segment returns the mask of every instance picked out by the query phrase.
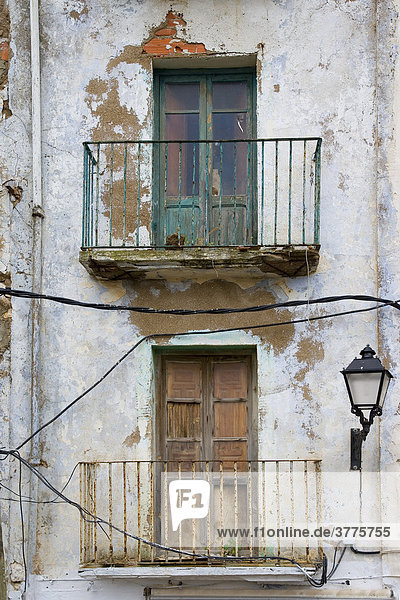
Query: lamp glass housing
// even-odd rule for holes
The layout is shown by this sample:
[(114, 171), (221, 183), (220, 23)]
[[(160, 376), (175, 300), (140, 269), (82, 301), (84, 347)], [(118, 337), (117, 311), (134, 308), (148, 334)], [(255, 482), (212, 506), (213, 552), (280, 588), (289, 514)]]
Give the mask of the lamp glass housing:
[(392, 377), (392, 375), (387, 371), (385, 371), (383, 378), (382, 387), (380, 396), (379, 403), (380, 408), (382, 408), (384, 402), (389, 384)]
[(352, 404), (362, 409), (372, 409), (377, 403), (382, 377), (382, 373), (374, 373), (362, 372), (360, 373), (349, 373), (345, 375), (347, 380), (350, 392), (350, 399)]
[(375, 351), (368, 345), (360, 352), (362, 358), (355, 358), (346, 369), (342, 370), (353, 411), (354, 412), (368, 410), (373, 411), (372, 416), (380, 414), (384, 403), (390, 380), (392, 377), (391, 373), (383, 366), (381, 362), (375, 355)]
[(351, 411), (360, 418), (362, 429), (351, 429), (351, 457), (350, 466), (351, 470), (361, 470), (361, 447), (369, 432), (375, 417), (381, 415), (383, 406), (390, 381), (393, 377), (376, 356), (376, 352), (368, 345), (360, 352), (361, 358), (355, 358), (346, 369), (342, 370), (351, 405)]

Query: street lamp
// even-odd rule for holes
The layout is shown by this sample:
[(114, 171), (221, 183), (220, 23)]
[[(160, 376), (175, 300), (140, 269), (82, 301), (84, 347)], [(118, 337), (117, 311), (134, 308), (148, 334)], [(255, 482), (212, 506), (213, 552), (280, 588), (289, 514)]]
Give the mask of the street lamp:
[(351, 470), (361, 470), (361, 449), (362, 443), (366, 438), (375, 417), (381, 415), (389, 383), (393, 376), (382, 364), (380, 360), (375, 357), (376, 353), (368, 344), (360, 353), (362, 358), (355, 358), (346, 369), (341, 371), (344, 377), (351, 404), (351, 412), (359, 417), (362, 429), (351, 429)]

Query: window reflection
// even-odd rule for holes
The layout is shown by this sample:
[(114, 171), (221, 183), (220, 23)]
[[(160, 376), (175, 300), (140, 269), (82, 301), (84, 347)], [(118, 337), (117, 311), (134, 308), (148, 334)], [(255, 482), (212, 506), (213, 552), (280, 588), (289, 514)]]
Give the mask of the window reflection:
[[(199, 178), (199, 144), (188, 143), (176, 144), (173, 143), (168, 145), (167, 169), (167, 194), (170, 196), (189, 196), (198, 194)], [(194, 140), (199, 139), (199, 114), (186, 114), (166, 114), (166, 136), (168, 140)], [(181, 183), (179, 190), (179, 175), (181, 175), (180, 183)]]
[[(245, 142), (240, 143), (228, 142), (224, 143), (218, 142), (213, 145), (213, 187), (212, 191), (213, 195), (244, 195), (247, 190), (247, 158), (248, 148)], [(231, 112), (229, 113), (213, 113), (213, 138), (218, 140), (229, 139), (235, 139), (239, 140), (247, 138), (247, 117), (246, 113)], [(222, 184), (222, 190), (219, 188)]]
[(238, 81), (236, 82), (213, 82), (212, 104), (214, 110), (225, 110), (229, 109), (240, 110), (247, 110), (247, 81)]
[(199, 110), (200, 87), (199, 84), (175, 83), (165, 83), (165, 103), (167, 111), (186, 110)]

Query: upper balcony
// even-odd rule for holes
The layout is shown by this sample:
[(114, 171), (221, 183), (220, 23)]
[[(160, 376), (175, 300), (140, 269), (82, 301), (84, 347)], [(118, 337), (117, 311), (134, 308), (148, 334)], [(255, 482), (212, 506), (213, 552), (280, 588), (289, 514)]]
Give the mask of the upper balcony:
[(321, 138), (282, 138), (276, 139), (137, 141), (84, 143), (83, 219), (80, 261), (91, 274), (103, 279), (127, 277), (154, 279), (171, 279), (228, 277), (235, 278), (264, 277), (268, 275), (299, 276), (316, 271), (319, 255)]

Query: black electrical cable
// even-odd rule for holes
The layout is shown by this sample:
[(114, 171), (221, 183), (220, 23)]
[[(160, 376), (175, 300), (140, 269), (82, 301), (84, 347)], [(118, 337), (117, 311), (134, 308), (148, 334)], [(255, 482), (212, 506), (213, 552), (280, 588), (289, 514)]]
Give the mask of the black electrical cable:
[(40, 432), (55, 421), (81, 399), (100, 384), (115, 368), (137, 348), (141, 343), (147, 339), (155, 336), (146, 336), (142, 338), (132, 347), (109, 369), (91, 386), (66, 406), (58, 413), (51, 419), (41, 426), (20, 444), (18, 445), (16, 449), (19, 450), (34, 437)]
[[(35, 500), (28, 496), (23, 495), (22, 499), (24, 503), (39, 504), (48, 504), (61, 503), (61, 501), (57, 501), (56, 497), (51, 500)], [(18, 498), (10, 498), (0, 497), (0, 500), (15, 502), (20, 502), (20, 494), (6, 485), (0, 480), (0, 489), (3, 488)], [(61, 493), (65, 490), (71, 481), (74, 474), (80, 463), (76, 463), (63, 487), (62, 486)], [(2, 460), (4, 460), (8, 457), (5, 455)]]
[(322, 569), (320, 581), (316, 581), (314, 578), (310, 583), (315, 587), (319, 588), (324, 586), (327, 582), (327, 577), (328, 563), (327, 558), (325, 554), (323, 554), (322, 563)]
[(397, 301), (368, 295), (341, 295), (331, 296), (308, 300), (294, 300), (283, 302), (239, 308), (190, 309), (160, 309), (145, 307), (93, 303), (78, 301), (70, 298), (32, 292), (24, 290), (18, 290), (6, 287), (0, 289), (0, 296), (3, 295), (22, 298), (47, 300), (67, 305), (110, 311), (127, 311), (152, 314), (179, 315), (179, 316), (205, 314), (227, 314), (257, 312), (270, 310), (280, 308), (287, 308), (318, 304), (332, 303), (349, 300), (365, 302), (375, 302), (385, 305), (391, 305), (400, 311), (400, 305)]
[(12, 450), (0, 450), (0, 454), (7, 456), (12, 456), (20, 461), (20, 467), (22, 464), (27, 468), (48, 488), (62, 500), (66, 503), (76, 508), (79, 512), (81, 516), (86, 522), (93, 523), (100, 526), (105, 525), (122, 534), (132, 539), (153, 547), (193, 558), (231, 562), (244, 561), (242, 560), (250, 561), (254, 560), (258, 561), (262, 558), (265, 560), (274, 560), (286, 562), (292, 564), (301, 570), (311, 585), (315, 587), (322, 587), (327, 581), (327, 557), (323, 554), (321, 579), (319, 581), (314, 579), (298, 562), (291, 558), (273, 555), (261, 557), (238, 557), (216, 555), (198, 554), (174, 548), (154, 542), (128, 532), (116, 526), (112, 523), (93, 514), (76, 502), (66, 496), (52, 485), (43, 474), (26, 460), (22, 458), (18, 451)]
[(327, 575), (328, 579), (332, 576), (334, 568), (335, 568), (336, 561), (336, 557), (338, 548), (338, 546), (335, 546), (334, 553), (332, 561), (332, 567), (330, 573)]
[[(20, 494), (14, 490), (13, 490), (7, 486), (2, 482), (0, 484), (0, 488), (4, 488), (6, 490), (19, 498), (20, 496)], [(33, 499), (28, 496), (23, 495), (23, 501), (33, 501)], [(7, 458), (7, 457), (8, 456), (4, 457)]]
[(105, 380), (107, 376), (141, 344), (146, 340), (164, 337), (176, 336), (209, 335), (219, 333), (224, 333), (245, 330), (251, 330), (281, 326), (292, 324), (306, 323), (319, 320), (341, 316), (366, 312), (377, 310), (386, 306), (390, 306), (393, 304), (386, 304), (382, 305), (361, 309), (344, 311), (300, 319), (277, 322), (258, 325), (243, 325), (239, 327), (225, 328), (207, 331), (189, 331), (181, 332), (161, 333), (144, 336), (132, 347), (126, 352), (122, 356), (107, 372), (81, 394), (67, 405), (51, 419), (45, 423), (34, 432), (16, 447), (18, 451), (27, 443), (66, 412), (74, 405)]
[(350, 546), (351, 551), (357, 554), (376, 555), (382, 553), (379, 551), (365, 551), (356, 549), (354, 546)]
[(327, 580), (330, 580), (333, 576), (338, 568), (343, 558), (346, 551), (346, 546), (343, 547), (342, 551), (336, 565), (336, 556), (338, 548), (336, 545), (334, 555), (332, 568), (330, 572), (327, 576)]
[(327, 583), (328, 562), (327, 556), (324, 553), (323, 555), (323, 563), (321, 581), (321, 587)]
[[(21, 501), (25, 504), (47, 505), (48, 504), (61, 504), (64, 502), (60, 500), (52, 501), (37, 501), (29, 499), (24, 499)], [(10, 497), (0, 496), (0, 501), (11, 502), (20, 502), (19, 498), (19, 494), (17, 494), (18, 498), (14, 498)]]

